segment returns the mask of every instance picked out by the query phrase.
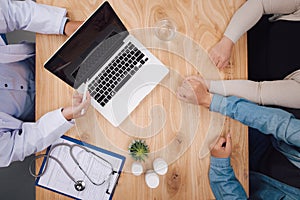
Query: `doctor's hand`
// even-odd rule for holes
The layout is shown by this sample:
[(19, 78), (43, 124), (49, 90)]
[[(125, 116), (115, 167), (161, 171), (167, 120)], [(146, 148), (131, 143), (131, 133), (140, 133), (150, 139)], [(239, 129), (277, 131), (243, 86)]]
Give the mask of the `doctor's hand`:
[[(63, 108), (62, 113), (64, 117), (68, 120), (69, 120), (81, 117), (84, 115), (85, 115), (86, 111), (87, 111), (91, 101), (91, 97), (89, 93), (90, 92), (87, 92), (85, 101), (83, 98), (83, 94), (79, 94), (79, 93), (74, 94), (73, 99), (73, 105), (68, 107)], [(84, 112), (81, 111), (83, 110)]]
[(218, 158), (226, 158), (230, 157), (230, 156), (232, 152), (232, 144), (231, 135), (229, 134), (225, 137), (220, 137), (218, 141), (215, 145), (211, 151), (211, 156)]
[(79, 27), (83, 22), (84, 21), (67, 21), (64, 28), (64, 34), (68, 36), (72, 35)]
[(225, 36), (223, 36), (223, 38), (215, 45), (210, 49), (208, 53), (210, 58), (217, 67), (221, 69), (224, 68), (229, 65), (231, 55), (234, 44), (230, 39)]
[(202, 77), (198, 76), (190, 76), (185, 79), (182, 84), (177, 90), (177, 96), (179, 99), (188, 103), (196, 104), (204, 106), (208, 109), (211, 103), (212, 97), (212, 96), (209, 92), (207, 83)]

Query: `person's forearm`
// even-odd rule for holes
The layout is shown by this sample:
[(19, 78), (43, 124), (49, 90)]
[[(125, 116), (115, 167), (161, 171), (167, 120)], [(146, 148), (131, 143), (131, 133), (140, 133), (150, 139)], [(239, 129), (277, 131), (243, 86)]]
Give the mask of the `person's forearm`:
[(244, 80), (211, 80), (209, 86), (209, 92), (215, 94), (219, 94), (223, 96), (236, 96), (247, 99), (251, 101), (256, 103), (260, 103), (259, 84), (260, 83), (252, 81)]
[(63, 32), (65, 35), (70, 36), (78, 29), (81, 24), (82, 26), (83, 21), (67, 21), (67, 24), (66, 22), (64, 28)]
[(296, 119), (293, 115), (280, 109), (271, 108), (257, 105), (247, 100), (239, 98), (234, 96), (226, 97), (214, 94), (210, 106), (210, 110), (214, 112), (218, 112), (231, 118), (237, 120), (246, 125), (253, 128), (257, 129), (263, 133), (267, 134), (271, 134), (277, 139), (283, 141), (288, 144), (300, 147), (300, 120)]
[(74, 122), (71, 122), (66, 119), (65, 118), (62, 113), (60, 108), (56, 110), (47, 113), (40, 118), (37, 122), (33, 123), (23, 123), (23, 131), (29, 132), (26, 134), (36, 134), (38, 139), (40, 137), (40, 141), (36, 143), (38, 151), (39, 151), (50, 145), (72, 127), (74, 126)]
[[(35, 3), (35, 2), (30, 0), (22, 1), (14, 1), (0, 0), (1, 5), (0, 16), (4, 21), (1, 21), (0, 24), (1, 25), (0, 30), (2, 32), (8, 32), (16, 30), (25, 30), (39, 33), (50, 34), (59, 34), (62, 26), (63, 20), (66, 14), (66, 9), (56, 7), (42, 4)], [(6, 12), (2, 12), (5, 10)]]
[(1, 154), (0, 155), (0, 167), (8, 166), (11, 162), (15, 161), (20, 160), (22, 161), (25, 157), (37, 152), (43, 150), (53, 143), (74, 125), (73, 123), (66, 120), (62, 114), (60, 109), (53, 111), (48, 113), (41, 117), (37, 122), (33, 123), (24, 122), (21, 129), (2, 131), (0, 135), (0, 141), (2, 145), (0, 147), (0, 152), (6, 152)]
[(242, 186), (238, 180), (236, 178), (233, 170), (231, 166), (230, 165), (230, 159), (228, 158), (219, 158), (211, 157), (210, 164), (209, 176), (210, 184), (212, 190), (214, 194), (216, 199), (232, 200), (239, 199), (247, 199), (247, 196)]
[(253, 26), (257, 23), (264, 13), (262, 2), (257, 0), (248, 0), (236, 11), (231, 20), (225, 31), (224, 35), (234, 42), (234, 43), (238, 42), (236, 41)]
[(246, 80), (219, 80), (217, 81), (210, 81), (210, 86), (209, 90), (211, 93), (218, 94), (225, 96), (236, 96), (247, 99), (250, 101), (263, 105), (272, 105), (288, 107), (293, 108), (300, 108), (300, 83), (294, 80), (269, 81), (259, 82), (250, 81)]
[(224, 35), (230, 39), (235, 43), (236, 43), (239, 38), (257, 23), (263, 14), (289, 14), (294, 12), (298, 10), (300, 4), (299, 0), (284, 0), (286, 1), (278, 0), (247, 0), (236, 12), (233, 16), (230, 22), (225, 31)]

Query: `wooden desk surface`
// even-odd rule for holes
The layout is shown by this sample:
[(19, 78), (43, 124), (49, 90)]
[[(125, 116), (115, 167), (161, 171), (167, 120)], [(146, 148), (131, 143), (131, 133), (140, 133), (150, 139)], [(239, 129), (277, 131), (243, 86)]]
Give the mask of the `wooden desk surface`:
[[(235, 10), (241, 6), (244, 0), (213, 1), (205, 0), (189, 0), (183, 1), (163, 0), (109, 0), (112, 6), (127, 28), (149, 48), (170, 70), (169, 75), (142, 102), (132, 113), (120, 127), (115, 128), (91, 107), (84, 118), (76, 120), (76, 126), (66, 133), (70, 136), (78, 138), (84, 141), (121, 154), (127, 157), (125, 166), (114, 195), (114, 199), (213, 199), (214, 197), (210, 189), (208, 177), (209, 161), (209, 151), (208, 147), (219, 135), (231, 132), (233, 140), (232, 164), (236, 175), (248, 192), (248, 143), (247, 128), (239, 123), (215, 113), (211, 113), (202, 107), (185, 104), (176, 98), (175, 92), (184, 77), (199, 73), (206, 78), (213, 79), (247, 79), (247, 45), (245, 36), (241, 38), (235, 46), (231, 62), (231, 67), (219, 72), (211, 62), (207, 55), (206, 51), (219, 40)], [(43, 64), (67, 38), (65, 36), (43, 35), (37, 34), (36, 77), (36, 119), (40, 118), (44, 114), (54, 109), (72, 104), (72, 97), (74, 90), (43, 68)], [(135, 138), (143, 138), (150, 147), (150, 156), (144, 164), (146, 169), (150, 169), (152, 160), (157, 157), (163, 157), (169, 164), (168, 174), (160, 177), (160, 185), (155, 189), (149, 189), (144, 180), (144, 176), (135, 177), (129, 172), (132, 160), (128, 155), (127, 150), (129, 143)], [(68, 14), (72, 20), (84, 20), (101, 4), (103, 0), (73, 1), (47, 0), (38, 0), (38, 2), (67, 8)], [(174, 39), (169, 42), (160, 41), (154, 36), (151, 28), (162, 18), (170, 18), (176, 23), (177, 33)], [(68, 198), (50, 191), (36, 187), (36, 199), (68, 199)], [(38, 168), (40, 163), (36, 163)]]

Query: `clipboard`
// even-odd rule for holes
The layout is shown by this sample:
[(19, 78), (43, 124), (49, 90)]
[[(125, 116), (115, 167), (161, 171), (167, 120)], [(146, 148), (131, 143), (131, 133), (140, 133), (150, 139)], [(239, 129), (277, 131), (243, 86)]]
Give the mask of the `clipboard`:
[[(53, 144), (63, 143), (76, 144), (81, 145), (105, 159), (111, 163), (113, 167), (114, 171), (111, 178), (102, 185), (98, 186), (92, 184), (80, 170), (78, 166), (72, 159), (70, 155), (68, 155), (66, 147), (62, 146), (59, 150), (59, 147), (51, 152), (51, 156), (55, 157), (61, 161), (68, 171), (70, 173), (74, 176), (75, 180), (83, 180), (86, 184), (86, 188), (82, 191), (76, 191), (74, 187), (74, 182), (66, 175), (61, 166), (57, 164), (54, 160), (50, 159), (48, 160), (48, 164), (46, 172), (42, 176), (37, 178), (35, 183), (37, 187), (38, 186), (52, 191), (75, 199), (103, 200), (111, 200), (117, 184), (125, 162), (125, 157), (121, 155), (106, 150), (81, 141), (67, 136), (63, 136)], [(85, 162), (82, 156), (82, 162), (86, 164), (87, 173), (90, 177), (89, 173), (93, 176), (97, 177), (102, 170), (92, 166), (96, 166), (90, 162)], [(46, 165), (46, 156), (39, 170), (40, 175), (44, 169)], [(49, 147), (46, 152), (47, 155), (51, 147)]]

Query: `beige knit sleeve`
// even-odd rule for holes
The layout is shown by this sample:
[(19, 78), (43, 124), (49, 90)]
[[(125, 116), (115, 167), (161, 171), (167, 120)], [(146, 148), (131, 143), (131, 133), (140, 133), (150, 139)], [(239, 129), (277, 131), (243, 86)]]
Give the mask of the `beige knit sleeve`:
[(210, 86), (209, 91), (214, 94), (219, 94), (223, 96), (236, 96), (247, 99), (253, 102), (258, 103), (260, 102), (259, 91), (259, 86), (258, 82), (251, 81), (245, 80), (219, 80), (217, 81), (210, 81)]
[(260, 83), (261, 87), (261, 91), (260, 94), (261, 98), (261, 102), (259, 102), (263, 105), (275, 105), (287, 107), (291, 108), (295, 108), (299, 109), (300, 107), (300, 83), (294, 80), (282, 80), (280, 81), (268, 81), (262, 82)]
[(300, 0), (248, 0), (239, 8), (233, 16), (230, 22), (225, 31), (224, 35), (230, 39), (235, 43), (236, 43), (239, 38), (253, 26), (256, 24), (263, 14), (281, 14), (285, 15), (297, 12), (300, 8)]
[(248, 0), (236, 11), (231, 20), (225, 31), (224, 35), (234, 42), (235, 44), (241, 36), (253, 26), (257, 23), (264, 13), (264, 11), (262, 3), (260, 0)]
[(253, 102), (263, 105), (271, 105), (282, 106), (292, 108), (300, 108), (300, 82), (297, 81), (297, 79), (287, 79), (289, 80), (267, 81), (261, 82), (257, 82), (245, 80), (233, 80), (215, 81), (211, 81), (209, 91), (212, 93), (219, 94), (225, 96), (232, 96), (230, 95), (236, 96), (247, 99)]

